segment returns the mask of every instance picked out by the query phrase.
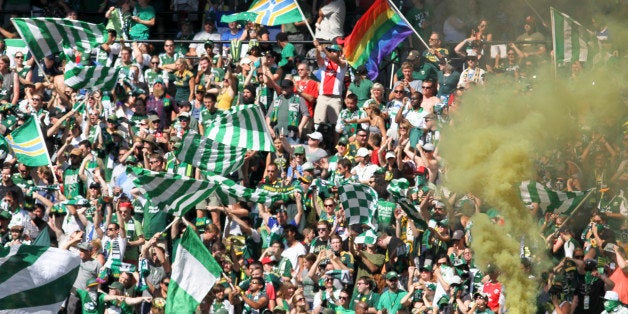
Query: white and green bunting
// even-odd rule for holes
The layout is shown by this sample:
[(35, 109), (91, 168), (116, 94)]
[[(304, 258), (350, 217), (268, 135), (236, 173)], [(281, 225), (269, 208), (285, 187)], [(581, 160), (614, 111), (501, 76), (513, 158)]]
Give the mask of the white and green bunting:
[(275, 150), (271, 136), (263, 114), (259, 106), (255, 105), (239, 105), (220, 113), (208, 127), (205, 131), (205, 137), (209, 138), (224, 145), (238, 147), (258, 151), (269, 151), (271, 152)]
[(175, 151), (177, 159), (200, 169), (219, 175), (226, 175), (236, 171), (241, 168), (244, 163), (244, 156), (248, 149), (235, 146), (229, 146), (195, 134), (189, 133), (183, 137), (181, 147)]
[(64, 80), (66, 85), (76, 90), (82, 89), (97, 90), (102, 90), (109, 91), (113, 89), (118, 78), (118, 75), (121, 69), (120, 67), (114, 68), (115, 67), (95, 66), (82, 66), (72, 62), (68, 62), (65, 67)]
[(584, 192), (566, 192), (556, 191), (544, 186), (540, 183), (535, 181), (524, 181), (519, 185), (520, 194), (522, 201), (527, 205), (537, 202), (539, 207), (544, 213), (549, 211), (554, 213), (567, 215), (574, 211), (582, 201), (588, 194)]
[(81, 260), (78, 256), (73, 254), (66, 250), (48, 247), (25, 245), (17, 245), (0, 249), (0, 312), (7, 313), (57, 313), (61, 305), (69, 295), (73, 284), (77, 277)]
[(213, 193), (217, 195), (223, 204), (232, 204), (238, 201), (258, 203), (269, 205), (275, 200), (280, 199), (281, 194), (257, 189), (250, 189), (238, 184), (234, 181), (221, 176), (209, 176), (207, 180), (198, 180), (178, 175), (151, 171), (140, 168), (128, 167), (127, 174), (132, 181), (151, 201), (153, 205), (177, 216), (181, 216), (191, 209), (198, 203), (207, 198)]
[(339, 198), (345, 212), (348, 225), (361, 224), (366, 224), (374, 227), (372, 221), (376, 211), (378, 196), (375, 190), (365, 184), (355, 183), (350, 184), (345, 184), (338, 187)]
[(191, 228), (187, 228), (183, 234), (176, 251), (175, 260), (172, 266), (171, 282), (168, 289), (168, 294), (166, 302), (166, 313), (194, 313), (197, 307), (203, 300), (213, 286), (221, 277), (222, 269), (200, 239)]
[(11, 20), (20, 35), (24, 40), (28, 46), (31, 52), (37, 59), (41, 59), (48, 55), (55, 53), (62, 52), (63, 48), (62, 44), (73, 47), (82, 52), (89, 52), (91, 49), (104, 42), (104, 25), (89, 23), (81, 21), (62, 18), (12, 18)]
[(572, 62), (579, 61), (586, 62), (588, 58), (588, 44), (587, 44), (590, 32), (579, 23), (566, 14), (550, 7), (552, 32), (553, 38), (553, 47), (556, 64), (570, 63)]

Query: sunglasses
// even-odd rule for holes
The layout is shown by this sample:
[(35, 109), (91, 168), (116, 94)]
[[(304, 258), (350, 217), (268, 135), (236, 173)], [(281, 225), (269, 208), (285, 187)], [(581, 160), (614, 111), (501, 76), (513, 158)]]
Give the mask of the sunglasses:
[(395, 93), (401, 93), (404, 91), (402, 90), (394, 90)]
[(18, 59), (22, 59), (25, 57), (21, 56), (16, 56), (14, 58)]

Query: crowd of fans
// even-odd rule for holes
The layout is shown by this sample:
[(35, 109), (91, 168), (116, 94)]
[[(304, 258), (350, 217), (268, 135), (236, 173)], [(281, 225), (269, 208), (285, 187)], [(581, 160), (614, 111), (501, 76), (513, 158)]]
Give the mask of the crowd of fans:
[[(53, 245), (76, 252), (82, 260), (79, 275), (63, 310), (68, 312), (163, 313), (175, 248), (184, 228), (195, 229), (225, 273), (198, 308), (199, 313), (497, 313), (506, 312), (507, 293), (494, 264), (482, 270), (474, 262), (471, 234), (472, 215), (486, 213), (497, 225), (505, 222), (499, 211), (472, 194), (453, 194), (443, 185), (444, 165), (439, 154), (440, 129), (456, 121), (456, 111), (465, 92), (500, 82), (532, 94), (536, 69), (551, 62), (547, 33), (533, 16), (525, 18), (523, 29), (505, 45), (491, 42), (505, 37), (490, 31), (490, 19), (464, 17), (464, 10), (435, 12), (422, 0), (405, 2), (408, 19), (429, 43), (426, 49), (412, 39), (405, 42), (390, 83), (383, 74), (371, 81), (364, 66), (352, 69), (342, 55), (345, 26), (369, 5), (347, 8), (343, 0), (300, 2), (316, 33), (313, 45), (290, 42), (312, 39), (303, 22), (271, 29), (252, 23), (230, 23), (216, 27), (222, 12), (235, 9), (213, 4), (178, 14), (178, 35), (163, 40), (163, 48), (141, 40), (152, 39), (151, 28), (162, 24), (149, 0), (104, 1), (97, 9), (109, 20), (108, 39), (89, 54), (75, 51), (74, 58), (85, 65), (96, 64), (122, 68), (114, 90), (74, 90), (63, 85), (63, 56), (51, 55), (42, 60), (40, 69), (29, 54), (4, 55), (6, 47), (0, 43), (0, 99), (2, 115), (0, 130), (5, 136), (32, 116), (40, 123), (53, 166), (27, 167), (5, 151), (0, 186), (0, 245), (29, 244), (47, 231)], [(530, 273), (530, 289), (539, 288), (538, 313), (625, 313), (628, 302), (627, 226), (628, 135), (624, 124), (623, 136), (617, 137), (621, 126), (584, 132), (557, 155), (537, 161), (537, 181), (557, 191), (595, 191), (573, 216), (555, 215), (529, 203), (530, 213), (538, 219), (547, 247), (538, 252), (521, 251), (521, 265)], [(209, 197), (166, 230), (173, 217), (155, 207), (125, 175), (127, 165), (201, 179), (206, 174), (174, 157), (186, 133), (203, 134), (220, 112), (244, 103), (261, 107), (274, 140), (275, 152), (248, 152), (241, 170), (229, 176), (246, 187), (274, 190), (300, 185), (291, 199), (268, 206), (247, 203), (223, 204), (218, 197)], [(337, 187), (354, 181), (369, 185), (379, 193), (373, 227), (347, 224)], [(393, 179), (407, 178), (412, 187), (406, 198), (418, 208), (421, 219), (412, 218), (393, 201), (386, 188)], [(601, 67), (618, 64), (607, 29), (599, 20), (594, 24), (599, 43), (591, 63)], [(77, 18), (71, 2), (49, 1), (41, 5), (48, 16)], [(555, 263), (548, 269), (535, 269), (535, 262), (546, 253)], [(575, 78), (583, 73), (581, 62), (564, 66)], [(5, 39), (18, 36), (9, 24), (0, 29)], [(324, 188), (309, 187), (318, 178), (330, 183)], [(172, 1), (183, 11), (192, 1)], [(250, 41), (247, 47), (234, 40)], [(177, 39), (197, 41), (184, 44)]]

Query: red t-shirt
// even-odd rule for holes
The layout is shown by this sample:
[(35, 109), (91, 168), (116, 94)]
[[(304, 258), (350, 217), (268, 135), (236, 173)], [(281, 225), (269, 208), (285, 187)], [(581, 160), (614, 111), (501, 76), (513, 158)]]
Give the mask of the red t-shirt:
[(499, 300), (502, 288), (501, 287), (501, 283), (497, 282), (497, 283), (488, 282), (484, 284), (483, 289), (482, 291), (486, 294), (487, 294), (489, 298), (488, 303), (489, 308), (493, 311), (497, 313), (497, 312), (499, 308)]

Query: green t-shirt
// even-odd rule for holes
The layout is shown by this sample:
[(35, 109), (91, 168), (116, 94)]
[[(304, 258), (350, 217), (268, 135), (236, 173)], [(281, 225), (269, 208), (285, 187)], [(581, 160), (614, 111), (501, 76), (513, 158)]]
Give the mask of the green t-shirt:
[(371, 90), (373, 86), (373, 82), (368, 79), (363, 79), (358, 82), (360, 83), (352, 82), (348, 89), (351, 93), (355, 94), (358, 98), (358, 108), (362, 108), (365, 101), (371, 98)]
[[(130, 39), (133, 40), (144, 40), (149, 39), (149, 34), (150, 28), (143, 24), (136, 22), (131, 22), (132, 25), (129, 31)], [(150, 20), (155, 18), (155, 11), (153, 7), (149, 5), (145, 7), (138, 6), (135, 7), (133, 16), (138, 16), (142, 21)]]
[(295, 50), (295, 46), (291, 43), (289, 43), (282, 49), (281, 54), (281, 60), (278, 64), (278, 66), (282, 67), (287, 64), (288, 64), (289, 60), (289, 58), (293, 58), (293, 61), (296, 55)]
[(407, 293), (406, 291), (402, 290), (398, 290), (397, 292), (393, 292), (388, 290), (381, 295), (377, 304), (376, 309), (379, 310), (386, 308), (390, 314), (394, 314), (398, 312), (402, 307), (401, 302), (400, 302)]

